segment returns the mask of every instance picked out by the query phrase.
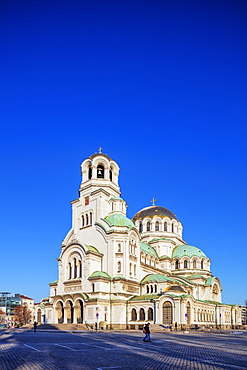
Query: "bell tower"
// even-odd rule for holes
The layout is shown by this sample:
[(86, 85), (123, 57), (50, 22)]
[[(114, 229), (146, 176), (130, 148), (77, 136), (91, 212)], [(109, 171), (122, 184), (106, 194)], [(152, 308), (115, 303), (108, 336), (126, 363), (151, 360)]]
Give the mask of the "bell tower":
[(81, 205), (86, 209), (94, 203), (94, 220), (98, 221), (106, 216), (111, 210), (110, 199), (120, 197), (120, 189), (118, 184), (119, 170), (119, 165), (106, 154), (102, 153), (102, 148), (100, 148), (98, 153), (92, 155), (83, 161), (81, 165), (82, 181), (79, 190), (79, 200)]

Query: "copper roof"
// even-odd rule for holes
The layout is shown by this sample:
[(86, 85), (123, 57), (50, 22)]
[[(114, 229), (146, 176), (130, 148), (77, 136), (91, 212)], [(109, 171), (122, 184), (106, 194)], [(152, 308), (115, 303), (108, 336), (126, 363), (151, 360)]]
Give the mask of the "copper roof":
[(133, 219), (134, 223), (137, 219), (145, 219), (143, 218), (148, 217), (152, 218), (156, 216), (158, 216), (162, 218), (165, 217), (167, 217), (171, 219), (174, 219), (178, 220), (178, 219), (175, 214), (171, 212), (171, 211), (163, 207), (157, 206), (150, 206), (145, 208), (144, 208), (138, 212), (134, 215)]

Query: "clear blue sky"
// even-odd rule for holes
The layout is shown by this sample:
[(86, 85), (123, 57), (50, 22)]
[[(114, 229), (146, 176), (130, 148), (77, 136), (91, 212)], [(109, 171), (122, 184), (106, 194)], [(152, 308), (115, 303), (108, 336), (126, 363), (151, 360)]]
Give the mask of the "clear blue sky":
[(247, 297), (247, 247), (246, 243), (247, 183), (247, 124), (247, 2), (238, 0), (190, 1), (163, 0), (137, 1), (83, 1), (3, 1), (0, 6), (0, 50), (1, 92), (0, 103), (1, 165), (0, 202), (1, 206), (0, 273), (0, 290), (24, 294), (38, 301), (49, 294), (48, 283), (57, 279), (57, 262), (60, 252), (60, 245), (71, 225), (71, 201), (77, 197), (80, 180), (80, 164), (87, 157), (97, 151), (99, 146), (119, 164), (122, 195), (129, 205), (128, 214), (130, 218), (141, 208), (151, 205), (150, 200), (155, 196), (158, 205), (166, 207), (175, 213), (184, 226), (184, 238), (187, 243), (201, 248), (211, 260), (212, 273), (220, 279), (223, 286), (223, 302), (242, 304)]

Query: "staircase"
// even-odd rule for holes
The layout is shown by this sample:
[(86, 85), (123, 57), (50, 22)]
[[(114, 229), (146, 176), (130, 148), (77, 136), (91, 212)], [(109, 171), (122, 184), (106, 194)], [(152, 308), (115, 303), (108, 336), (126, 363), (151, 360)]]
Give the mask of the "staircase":
[(40, 324), (39, 326), (38, 324), (37, 330), (53, 330), (68, 331), (85, 330), (91, 330), (89, 327), (84, 324)]
[(164, 326), (166, 325), (156, 324), (150, 324), (150, 329), (151, 333), (153, 331), (157, 332), (155, 331), (170, 331), (170, 328), (166, 327)]

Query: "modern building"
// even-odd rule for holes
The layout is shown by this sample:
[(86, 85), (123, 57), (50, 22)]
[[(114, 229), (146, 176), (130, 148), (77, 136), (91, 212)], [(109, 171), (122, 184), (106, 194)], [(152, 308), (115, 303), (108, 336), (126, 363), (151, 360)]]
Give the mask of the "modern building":
[(84, 160), (81, 166), (82, 180), (79, 190), (79, 197), (72, 202), (72, 226), (61, 245), (61, 251), (58, 261), (58, 279), (50, 284), (50, 299), (35, 307), (36, 317), (43, 317), (47, 323), (86, 323), (90, 325), (97, 323), (101, 326), (116, 329), (139, 328), (147, 321), (167, 327), (185, 328), (195, 326), (230, 328), (241, 324), (241, 314), (238, 305), (229, 305), (222, 303), (221, 295), (222, 289), (220, 280), (212, 274), (210, 267), (210, 259), (200, 248), (186, 243), (183, 239), (183, 226), (177, 215), (165, 208), (154, 204), (139, 211), (130, 220), (126, 215), (126, 201), (122, 199), (118, 183), (119, 173), (119, 165), (107, 155), (99, 152)]
[(17, 294), (13, 294), (6, 292), (1, 292), (0, 295), (0, 309), (3, 313), (2, 318), (4, 313), (4, 320), (6, 325), (11, 326), (15, 323), (13, 319), (16, 306), (24, 305), (28, 306), (27, 307), (30, 311), (31, 315), (30, 322), (34, 321), (33, 320), (34, 304), (34, 300), (24, 295)]
[(246, 325), (247, 327), (247, 306), (241, 305), (239, 305), (239, 307), (241, 311), (241, 321), (242, 325)]

